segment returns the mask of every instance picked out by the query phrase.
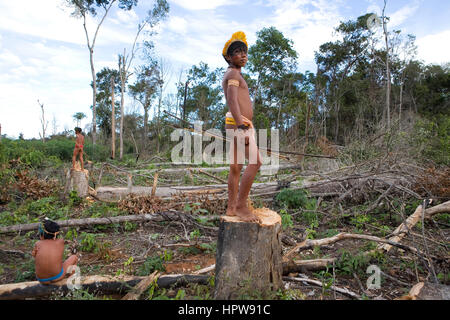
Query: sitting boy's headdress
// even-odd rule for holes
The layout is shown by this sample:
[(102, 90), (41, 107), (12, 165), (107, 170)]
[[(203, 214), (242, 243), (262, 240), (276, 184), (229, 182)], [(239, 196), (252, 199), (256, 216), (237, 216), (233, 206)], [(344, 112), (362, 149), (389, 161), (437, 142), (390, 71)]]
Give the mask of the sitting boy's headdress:
[(59, 232), (60, 227), (57, 223), (45, 217), (44, 222), (39, 223), (39, 235), (43, 236), (46, 239), (51, 239), (51, 238), (55, 239)]
[(226, 42), (223, 49), (222, 54), (224, 58), (228, 54), (228, 50), (232, 44), (233, 43), (237, 41), (244, 43), (247, 48), (248, 48), (248, 46), (245, 33), (241, 31), (240, 31), (233, 33), (232, 37)]

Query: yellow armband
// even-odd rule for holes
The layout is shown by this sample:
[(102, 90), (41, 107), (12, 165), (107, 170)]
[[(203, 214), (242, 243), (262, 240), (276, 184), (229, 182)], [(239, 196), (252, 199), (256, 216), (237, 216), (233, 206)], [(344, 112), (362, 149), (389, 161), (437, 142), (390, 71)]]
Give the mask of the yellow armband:
[(228, 79), (228, 86), (234, 86), (239, 87), (239, 81), (234, 79), (230, 79), (229, 81)]

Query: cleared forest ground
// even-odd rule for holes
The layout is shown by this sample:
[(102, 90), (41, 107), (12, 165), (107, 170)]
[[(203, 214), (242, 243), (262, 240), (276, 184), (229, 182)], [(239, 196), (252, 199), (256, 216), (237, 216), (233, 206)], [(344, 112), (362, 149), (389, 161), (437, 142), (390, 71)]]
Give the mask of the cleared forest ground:
[[(450, 177), (448, 169), (427, 169), (386, 157), (346, 166), (333, 160), (323, 159), (303, 162), (303, 167), (283, 169), (275, 176), (258, 176), (251, 197), (254, 207), (267, 207), (279, 213), (283, 220), (284, 289), (272, 295), (271, 299), (395, 299), (406, 295), (417, 282), (436, 282), (449, 285), (449, 212), (439, 213), (415, 223), (389, 251), (379, 248), (394, 236), (395, 230), (423, 204), (423, 199), (433, 199), (430, 208), (450, 200)], [(72, 193), (64, 203), (55, 196), (38, 196), (17, 206), (17, 200), (1, 206), (2, 227), (36, 222), (44, 216), (59, 220), (85, 219), (150, 214), (154, 216), (151, 220), (104, 224), (87, 224), (63, 228), (67, 255), (72, 251), (81, 254), (79, 265), (82, 276), (143, 277), (159, 270), (161, 276), (172, 274), (183, 275), (202, 274), (206, 276), (204, 282), (159, 287), (154, 284), (141, 295), (140, 299), (212, 299), (217, 232), (217, 223), (226, 206), (226, 186), (212, 176), (226, 180), (227, 170), (211, 172), (209, 176), (193, 170), (184, 173), (164, 171), (170, 165), (158, 166), (147, 163), (147, 170), (160, 169), (150, 172), (123, 167), (99, 164), (91, 168), (91, 179), (99, 185), (99, 174), (102, 186), (110, 185), (133, 191), (134, 186), (152, 188), (156, 171), (159, 185), (185, 185), (177, 193), (160, 196), (125, 194), (120, 201), (102, 201), (94, 194), (84, 201)], [(30, 253), (37, 238), (36, 231), (3, 232), (0, 235), (0, 284), (34, 281), (34, 261)], [(83, 289), (66, 293), (56, 293), (35, 299), (120, 299), (125, 293), (104, 292)], [(32, 188), (50, 183), (41, 172), (39, 177), (35, 175), (16, 195), (33, 194)], [(368, 289), (366, 281), (374, 272), (366, 272), (371, 264), (381, 269), (380, 289)], [(348, 235), (323, 244), (307, 245), (307, 241), (332, 238), (342, 234)], [(263, 296), (256, 292), (242, 298), (257, 299)], [(131, 190), (127, 177), (134, 170)], [(55, 172), (53, 176), (65, 176)], [(368, 239), (357, 239), (368, 235)]]

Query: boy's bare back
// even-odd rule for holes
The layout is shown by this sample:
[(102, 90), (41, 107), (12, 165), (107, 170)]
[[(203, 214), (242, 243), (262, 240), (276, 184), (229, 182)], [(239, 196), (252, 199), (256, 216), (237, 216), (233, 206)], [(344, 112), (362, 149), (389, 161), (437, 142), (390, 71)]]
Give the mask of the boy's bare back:
[(34, 248), (32, 254), (35, 258), (35, 271), (38, 278), (44, 279), (52, 277), (60, 273), (63, 263), (64, 243), (64, 239), (43, 239), (45, 240), (40, 240), (36, 243)]
[(77, 133), (76, 136), (76, 144), (82, 146), (84, 146), (84, 137), (81, 133)]

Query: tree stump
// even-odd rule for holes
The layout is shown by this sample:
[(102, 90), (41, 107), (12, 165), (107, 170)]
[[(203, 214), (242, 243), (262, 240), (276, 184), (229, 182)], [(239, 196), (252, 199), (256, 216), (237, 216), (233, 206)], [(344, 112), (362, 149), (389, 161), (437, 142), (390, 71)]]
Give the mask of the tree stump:
[(82, 171), (78, 163), (77, 163), (74, 169), (69, 170), (67, 174), (67, 180), (64, 192), (65, 196), (69, 191), (76, 190), (79, 197), (85, 197), (89, 195), (89, 185), (88, 183), (89, 171), (85, 169)]
[(282, 260), (281, 237), (281, 218), (277, 213), (266, 208), (253, 209), (253, 211), (260, 219), (261, 223), (242, 222), (238, 217), (223, 216), (220, 221), (217, 248), (215, 278), (215, 299), (225, 300), (232, 299), (244, 299), (250, 297), (266, 297), (271, 291), (275, 291), (282, 286)]

